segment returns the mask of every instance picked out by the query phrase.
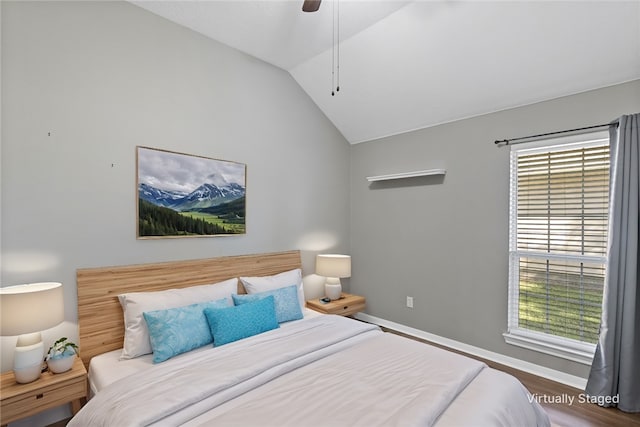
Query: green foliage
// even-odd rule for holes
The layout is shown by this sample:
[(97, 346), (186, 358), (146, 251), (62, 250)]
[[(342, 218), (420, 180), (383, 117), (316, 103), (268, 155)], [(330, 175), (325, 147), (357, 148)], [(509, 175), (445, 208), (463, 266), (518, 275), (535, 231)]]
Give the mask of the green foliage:
[(139, 236), (165, 236), (198, 235), (233, 234), (235, 232), (219, 224), (210, 222), (202, 218), (196, 218), (178, 213), (171, 209), (157, 206), (142, 199), (139, 199), (139, 207), (138, 211), (139, 219)]
[(597, 343), (601, 317), (602, 288), (594, 286), (579, 287), (556, 285), (544, 282), (520, 281), (519, 324), (525, 328), (590, 343)]
[(48, 349), (47, 354), (47, 359), (56, 358), (54, 357), (59, 356), (66, 352), (71, 353), (79, 354), (78, 348), (76, 344), (70, 341), (66, 337), (62, 337), (53, 343), (54, 344)]
[(228, 219), (238, 219), (244, 222), (245, 214), (245, 208), (246, 204), (244, 195), (243, 197), (237, 199), (230, 202), (224, 203), (219, 205), (206, 208), (198, 209), (198, 211), (207, 213), (218, 216), (218, 217)]
[(226, 216), (218, 216), (203, 212), (197, 211), (188, 211), (186, 212), (181, 212), (182, 215), (196, 219), (200, 219), (213, 224), (217, 224), (226, 229), (229, 234), (245, 234), (245, 223), (244, 218), (229, 218)]

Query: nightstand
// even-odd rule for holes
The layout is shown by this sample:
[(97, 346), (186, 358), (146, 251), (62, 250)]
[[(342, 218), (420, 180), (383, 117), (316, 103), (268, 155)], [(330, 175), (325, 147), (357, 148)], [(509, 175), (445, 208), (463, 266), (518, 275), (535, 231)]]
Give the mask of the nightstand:
[(327, 303), (323, 303), (318, 299), (314, 299), (306, 301), (306, 306), (311, 309), (326, 314), (333, 314), (345, 316), (350, 316), (365, 309), (366, 303), (365, 297), (346, 293), (342, 293), (341, 298)]
[(1, 401), (0, 420), (0, 425), (4, 426), (13, 421), (34, 415), (42, 411), (68, 403), (72, 403), (72, 411), (74, 415), (80, 410), (82, 399), (86, 398), (87, 392), (87, 373), (81, 358), (77, 357), (71, 370), (58, 374), (44, 372), (38, 380), (25, 384), (16, 383), (13, 371), (3, 373), (0, 378), (0, 397)]

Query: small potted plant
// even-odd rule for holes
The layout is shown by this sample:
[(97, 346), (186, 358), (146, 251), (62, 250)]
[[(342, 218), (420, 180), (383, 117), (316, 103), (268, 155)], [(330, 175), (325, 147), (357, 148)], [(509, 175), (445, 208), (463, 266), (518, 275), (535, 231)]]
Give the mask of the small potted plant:
[(61, 373), (70, 370), (75, 360), (75, 357), (78, 353), (78, 348), (76, 344), (70, 341), (65, 336), (56, 341), (49, 349), (47, 353), (46, 360), (49, 370), (54, 373)]

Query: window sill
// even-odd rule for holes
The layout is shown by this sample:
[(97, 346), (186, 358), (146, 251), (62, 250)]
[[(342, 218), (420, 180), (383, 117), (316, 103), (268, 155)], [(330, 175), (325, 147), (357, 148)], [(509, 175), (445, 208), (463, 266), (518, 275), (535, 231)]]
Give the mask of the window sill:
[(551, 355), (587, 365), (591, 366), (595, 350), (596, 345), (577, 342), (572, 340), (550, 337), (544, 334), (526, 331), (516, 330), (503, 334), (506, 343)]

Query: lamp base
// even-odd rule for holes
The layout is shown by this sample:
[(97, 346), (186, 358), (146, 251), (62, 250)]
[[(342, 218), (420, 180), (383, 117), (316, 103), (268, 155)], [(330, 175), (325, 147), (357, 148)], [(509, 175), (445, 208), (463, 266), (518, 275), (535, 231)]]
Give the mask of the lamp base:
[(14, 355), (14, 373), (17, 382), (23, 384), (33, 382), (39, 378), (42, 370), (44, 351), (44, 345), (41, 339), (41, 335), (38, 331), (37, 333), (21, 335), (18, 339)]
[(342, 293), (342, 289), (341, 284), (338, 279), (338, 283), (328, 283), (330, 282), (325, 283), (325, 296), (331, 300), (336, 300), (340, 299)]
[(42, 369), (42, 364), (38, 363), (29, 367), (25, 367), (20, 369), (14, 369), (14, 375), (17, 383), (24, 384), (32, 382), (40, 378)]

